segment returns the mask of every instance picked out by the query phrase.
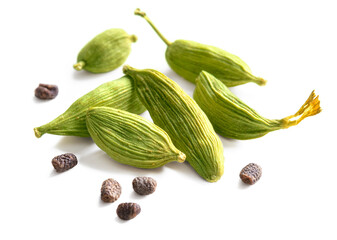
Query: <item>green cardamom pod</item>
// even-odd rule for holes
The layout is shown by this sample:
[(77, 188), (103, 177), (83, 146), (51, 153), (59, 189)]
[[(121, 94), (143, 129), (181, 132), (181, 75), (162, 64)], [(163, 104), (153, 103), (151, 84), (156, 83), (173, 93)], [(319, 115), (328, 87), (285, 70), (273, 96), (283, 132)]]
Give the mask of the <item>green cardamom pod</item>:
[(129, 66), (124, 66), (123, 71), (134, 79), (138, 96), (148, 110), (154, 123), (166, 131), (171, 138), (174, 145), (186, 154), (186, 159), (199, 175), (210, 182), (214, 182), (220, 179), (224, 170), (224, 165), (223, 146), (218, 136), (215, 132), (210, 122), (205, 114), (193, 99), (185, 93), (179, 85), (158, 71), (149, 69), (141, 70), (135, 69)]
[(134, 35), (129, 35), (122, 29), (109, 29), (98, 35), (85, 45), (79, 53), (77, 59), (77, 63), (73, 65), (77, 71), (84, 69), (90, 72), (95, 73), (102, 73), (111, 71), (122, 65), (125, 62), (131, 51), (131, 43), (137, 41), (137, 37)]
[(113, 159), (121, 163), (133, 166), (139, 168), (154, 168), (162, 166), (167, 163), (175, 161), (180, 162), (184, 162), (186, 156), (174, 146), (170, 138), (166, 132), (156, 125), (142, 117), (125, 111), (107, 107), (95, 107), (88, 110), (86, 120), (89, 133), (96, 145), (108, 154)]
[(320, 102), (313, 90), (312, 92), (307, 100), (299, 110), (297, 113), (282, 119), (268, 119), (261, 116), (254, 110), (247, 105), (236, 96), (220, 81), (215, 77), (209, 73), (202, 71), (197, 79), (197, 82), (193, 97), (206, 114), (213, 125), (215, 131), (224, 137), (243, 140), (261, 137), (269, 132), (294, 126), (301, 122), (304, 118), (318, 114), (321, 110), (320, 106)]
[(141, 16), (147, 21), (162, 40), (166, 43), (167, 47), (165, 56), (170, 67), (178, 74), (190, 82), (194, 83), (200, 72), (204, 70), (212, 74), (229, 87), (235, 86), (251, 82), (253, 82), (259, 85), (265, 85), (266, 80), (253, 76), (248, 65), (242, 60), (239, 57), (219, 48), (187, 40), (177, 40), (172, 43), (165, 38), (154, 25), (144, 12), (140, 11), (140, 9), (135, 9), (135, 15)]
[(89, 134), (86, 127), (86, 110), (91, 107), (101, 106), (112, 107), (128, 111), (136, 114), (140, 114), (146, 110), (137, 96), (134, 85), (133, 79), (127, 76), (124, 76), (119, 79), (107, 82), (101, 85), (78, 99), (62, 114), (52, 121), (40, 127), (34, 128), (35, 136), (39, 138), (46, 133), (58, 135), (89, 137)]

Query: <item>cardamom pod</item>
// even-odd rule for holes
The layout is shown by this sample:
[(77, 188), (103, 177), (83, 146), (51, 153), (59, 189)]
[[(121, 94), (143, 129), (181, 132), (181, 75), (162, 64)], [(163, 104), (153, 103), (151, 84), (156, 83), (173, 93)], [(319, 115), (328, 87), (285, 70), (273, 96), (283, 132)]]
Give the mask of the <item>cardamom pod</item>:
[(296, 125), (304, 119), (304, 118), (318, 114), (321, 110), (320, 105), (320, 101), (313, 91), (298, 112), (288, 117), (281, 119), (275, 119), (271, 120), (261, 116), (254, 110), (247, 105), (236, 96), (220, 81), (212, 75), (204, 71), (202, 71), (197, 79), (197, 83), (193, 96), (195, 100), (204, 111), (213, 125), (215, 131), (224, 137), (238, 139), (251, 139), (261, 137), (272, 131), (283, 129)]
[(73, 65), (77, 71), (84, 69), (90, 72), (95, 73), (102, 73), (111, 71), (122, 65), (126, 60), (131, 51), (131, 43), (137, 41), (137, 37), (134, 35), (129, 35), (122, 29), (109, 29), (98, 35), (85, 45), (79, 53), (77, 59), (77, 63)]
[(155, 124), (162, 128), (168, 133), (172, 140), (173, 144), (186, 154), (187, 160), (200, 176), (210, 182), (214, 182), (220, 179), (224, 170), (224, 164), (223, 147), (220, 140), (207, 117), (194, 100), (183, 91), (179, 85), (158, 71), (150, 69), (141, 70), (135, 69), (129, 66), (123, 66), (124, 73), (130, 76), (135, 80), (136, 90), (140, 99), (148, 110)]
[(114, 107), (115, 108), (125, 110), (133, 113), (140, 114), (146, 110), (138, 98), (134, 87), (134, 83), (133, 79), (127, 76), (124, 76), (119, 79), (107, 82), (101, 85), (78, 99), (62, 114), (52, 121), (40, 127), (34, 128), (35, 136), (39, 138), (46, 133), (58, 135), (89, 137), (89, 134), (86, 127), (86, 112), (88, 108), (98, 106)]
[(147, 21), (162, 40), (166, 43), (167, 47), (165, 56), (170, 67), (178, 74), (187, 80), (194, 83), (200, 72), (204, 70), (212, 74), (229, 87), (235, 86), (251, 82), (253, 82), (259, 85), (265, 85), (266, 80), (253, 76), (248, 65), (242, 60), (239, 57), (219, 48), (187, 40), (177, 40), (172, 43), (163, 36), (144, 12), (140, 11), (140, 9), (135, 9), (135, 15), (141, 16)]
[(185, 154), (178, 150), (173, 144), (168, 134), (159, 127), (142, 117), (125, 111), (107, 107), (95, 107), (88, 110), (86, 120), (89, 133), (96, 145), (108, 154), (113, 159), (121, 163), (139, 168), (154, 168), (162, 166), (173, 161), (183, 162), (186, 158)]

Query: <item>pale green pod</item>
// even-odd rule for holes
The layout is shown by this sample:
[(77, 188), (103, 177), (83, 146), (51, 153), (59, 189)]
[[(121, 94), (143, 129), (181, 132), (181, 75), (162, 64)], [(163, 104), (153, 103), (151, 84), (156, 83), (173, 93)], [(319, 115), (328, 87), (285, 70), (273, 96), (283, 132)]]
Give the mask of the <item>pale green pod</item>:
[(119, 109), (128, 111), (137, 114), (143, 113), (146, 109), (138, 98), (136, 93), (133, 79), (127, 76), (124, 76), (119, 79), (107, 82), (101, 85), (78, 99), (62, 114), (55, 119), (48, 123), (39, 127), (34, 128), (35, 136), (39, 138), (46, 133), (58, 135), (89, 137), (89, 134), (86, 127), (86, 112), (88, 108), (98, 106), (113, 107)]
[(154, 123), (166, 131), (171, 138), (175, 146), (186, 154), (186, 159), (199, 175), (210, 182), (214, 182), (220, 179), (224, 170), (224, 162), (223, 147), (221, 142), (214, 130), (210, 122), (205, 114), (191, 97), (186, 94), (179, 85), (161, 73), (157, 71), (149, 69), (141, 70), (135, 69), (129, 66), (124, 66), (123, 70), (125, 74), (129, 75), (135, 80), (136, 90), (140, 99), (149, 112)]
[(184, 162), (186, 156), (174, 146), (168, 134), (158, 126), (138, 115), (121, 110), (105, 107), (95, 107), (88, 110), (86, 120), (89, 133), (96, 145), (109, 155), (113, 159), (121, 163), (139, 168), (156, 168), (175, 161), (180, 162)]
[(109, 29), (100, 34), (95, 37), (85, 45), (79, 53), (77, 59), (77, 63), (73, 65), (77, 71), (84, 69), (90, 72), (95, 73), (102, 73), (111, 71), (119, 67), (125, 62), (131, 51), (131, 44), (137, 40), (137, 37), (134, 35), (129, 35), (122, 29)]
[(304, 119), (304, 118), (318, 114), (321, 110), (320, 105), (320, 101), (313, 91), (307, 100), (296, 114), (290, 116), (282, 119), (268, 119), (261, 116), (254, 110), (247, 105), (236, 96), (220, 81), (212, 75), (204, 71), (202, 71), (197, 79), (196, 87), (193, 96), (195, 100), (201, 108), (206, 114), (213, 125), (215, 131), (224, 137), (243, 140), (261, 137), (272, 131), (283, 129), (296, 125)]
[(151, 26), (163, 41), (166, 43), (167, 47), (165, 56), (170, 67), (178, 74), (190, 82), (194, 83), (200, 72), (204, 70), (212, 74), (225, 84), (230, 87), (244, 84), (249, 82), (253, 82), (259, 85), (266, 85), (266, 80), (252, 75), (250, 68), (244, 61), (237, 56), (219, 48), (187, 40), (177, 40), (173, 42), (168, 41), (158, 30), (144, 12), (143, 12), (136, 8), (135, 14), (144, 18)]

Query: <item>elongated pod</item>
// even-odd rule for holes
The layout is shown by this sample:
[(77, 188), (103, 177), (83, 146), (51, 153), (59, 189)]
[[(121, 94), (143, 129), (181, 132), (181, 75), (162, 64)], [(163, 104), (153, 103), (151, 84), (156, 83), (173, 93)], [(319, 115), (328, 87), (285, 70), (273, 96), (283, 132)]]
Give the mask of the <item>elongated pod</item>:
[(168, 133), (172, 140), (175, 146), (186, 154), (186, 159), (199, 175), (208, 181), (213, 182), (219, 180), (223, 173), (224, 169), (224, 164), (223, 147), (221, 142), (204, 112), (200, 108), (193, 99), (182, 90), (179, 85), (158, 71), (150, 69), (141, 70), (135, 69), (129, 66), (123, 66), (124, 73), (130, 76), (135, 80), (136, 90), (139, 97), (149, 112), (154, 122)]
[(133, 79), (127, 76), (124, 76), (119, 79), (108, 82), (101, 85), (78, 99), (62, 114), (55, 119), (48, 123), (39, 127), (34, 128), (35, 136), (39, 138), (46, 133), (58, 135), (89, 137), (88, 131), (86, 127), (86, 111), (91, 107), (101, 106), (112, 107), (138, 114), (143, 113), (146, 109), (138, 98), (134, 87), (134, 83)]
[(186, 158), (185, 154), (178, 150), (173, 144), (168, 134), (162, 129), (141, 116), (134, 114), (125, 111), (107, 107), (95, 107), (88, 110), (86, 120), (89, 133), (96, 144), (112, 158), (120, 163), (140, 168), (154, 168), (162, 166), (173, 161), (183, 162)]
[(225, 137), (237, 139), (251, 139), (261, 137), (269, 132), (294, 126), (301, 122), (304, 118), (318, 114), (321, 110), (318, 95), (316, 98), (314, 91), (312, 92), (307, 100), (297, 113), (288, 117), (281, 119), (268, 119), (261, 116), (236, 96), (221, 82), (216, 77), (204, 71), (199, 75), (193, 97), (198, 104), (204, 111), (212, 123), (216, 132)]
[(173, 42), (168, 41), (159, 31), (145, 13), (136, 8), (135, 14), (144, 18), (151, 26), (162, 40), (166, 43), (167, 47), (165, 56), (170, 67), (178, 74), (187, 80), (194, 83), (199, 73), (203, 70), (215, 75), (218, 79), (230, 87), (252, 82), (263, 86), (266, 82), (264, 79), (253, 76), (248, 65), (241, 59), (239, 57), (219, 48), (212, 46), (199, 43), (194, 41), (184, 40), (177, 40)]
[(72, 67), (79, 71), (83, 69), (93, 73), (102, 73), (111, 71), (122, 65), (125, 62), (131, 51), (131, 44), (137, 40), (137, 37), (134, 35), (129, 35), (122, 29), (109, 29), (97, 35), (82, 48), (77, 57), (77, 63)]

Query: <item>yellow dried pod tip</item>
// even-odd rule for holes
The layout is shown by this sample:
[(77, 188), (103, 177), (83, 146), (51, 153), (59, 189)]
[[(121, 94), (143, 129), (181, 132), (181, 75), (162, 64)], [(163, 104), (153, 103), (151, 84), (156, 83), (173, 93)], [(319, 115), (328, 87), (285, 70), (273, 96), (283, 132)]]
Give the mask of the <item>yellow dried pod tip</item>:
[(310, 116), (313, 116), (321, 112), (322, 110), (320, 106), (320, 103), (319, 96), (315, 94), (315, 90), (313, 90), (310, 95), (306, 101), (299, 110), (295, 114), (282, 119), (284, 128), (286, 128), (297, 125), (298, 124), (304, 119)]

